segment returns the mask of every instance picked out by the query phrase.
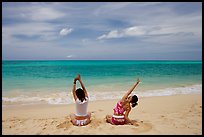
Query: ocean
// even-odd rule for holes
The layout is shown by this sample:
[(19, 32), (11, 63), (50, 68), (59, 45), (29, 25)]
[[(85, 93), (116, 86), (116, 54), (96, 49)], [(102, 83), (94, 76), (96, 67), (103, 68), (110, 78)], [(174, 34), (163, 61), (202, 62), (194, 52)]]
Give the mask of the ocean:
[[(120, 99), (126, 91), (130, 89), (133, 84), (140, 78), (141, 83), (135, 88), (132, 94), (136, 94), (140, 98), (150, 96), (162, 96), (178, 94), (201, 93), (202, 91), (202, 61), (184, 61), (144, 60), (146, 61), (139, 60), (20, 60), (6, 61), (2, 60), (2, 104), (3, 106), (15, 104), (20, 104), (24, 105), (33, 104), (39, 104), (43, 103), (48, 104), (69, 104), (74, 103), (71, 91), (72, 91), (73, 80), (79, 73), (88, 93), (90, 101), (109, 99)], [(77, 88), (81, 86), (77, 83)]]

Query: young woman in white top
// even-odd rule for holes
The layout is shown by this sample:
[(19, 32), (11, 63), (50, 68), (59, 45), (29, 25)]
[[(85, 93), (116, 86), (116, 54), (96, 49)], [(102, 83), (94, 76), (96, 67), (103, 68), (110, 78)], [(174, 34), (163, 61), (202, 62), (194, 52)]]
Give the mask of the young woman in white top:
[[(83, 84), (80, 76), (78, 73), (78, 75), (74, 80), (72, 92), (73, 92), (73, 96), (75, 100), (76, 104), (76, 111), (74, 115), (74, 113), (70, 114), (71, 121), (73, 124), (74, 125), (79, 126), (83, 126), (89, 124), (91, 120), (90, 121), (91, 115), (91, 113), (89, 112), (87, 112), (88, 102), (89, 100), (87, 92), (84, 85)], [(76, 91), (76, 81), (78, 80), (82, 88), (83, 89), (79, 88)]]

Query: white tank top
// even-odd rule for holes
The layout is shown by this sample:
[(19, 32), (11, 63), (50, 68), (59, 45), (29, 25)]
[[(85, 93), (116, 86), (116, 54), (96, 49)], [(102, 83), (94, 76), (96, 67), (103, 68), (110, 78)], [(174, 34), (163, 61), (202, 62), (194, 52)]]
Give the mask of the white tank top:
[(86, 116), (87, 114), (88, 99), (88, 98), (89, 97), (84, 97), (87, 99), (82, 101), (84, 102), (81, 102), (77, 97), (76, 102), (76, 114), (74, 115), (79, 116)]

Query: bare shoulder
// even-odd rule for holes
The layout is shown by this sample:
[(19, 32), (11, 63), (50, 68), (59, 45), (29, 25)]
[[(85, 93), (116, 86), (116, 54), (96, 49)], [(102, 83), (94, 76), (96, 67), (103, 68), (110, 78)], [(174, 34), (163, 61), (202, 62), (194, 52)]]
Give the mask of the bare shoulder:
[(130, 104), (127, 102), (126, 102), (123, 107), (126, 111), (129, 110), (131, 110)]

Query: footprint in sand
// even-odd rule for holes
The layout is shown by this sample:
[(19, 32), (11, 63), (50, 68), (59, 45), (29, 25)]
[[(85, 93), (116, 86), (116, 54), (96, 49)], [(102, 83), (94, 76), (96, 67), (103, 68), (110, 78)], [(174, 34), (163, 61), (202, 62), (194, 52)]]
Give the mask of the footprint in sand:
[(143, 120), (138, 122), (139, 121), (134, 120), (135, 122), (134, 126), (133, 124), (134, 128), (131, 129), (135, 130), (133, 131), (137, 133), (149, 131), (151, 128), (152, 130), (152, 124), (149, 123), (144, 121)]
[(65, 119), (70, 119), (70, 117), (68, 116), (66, 116)]
[(98, 109), (99, 113), (100, 112), (104, 111), (102, 109)]
[(56, 126), (58, 128), (68, 128), (72, 125), (71, 124), (70, 122), (66, 120), (66, 121), (63, 122)]
[(88, 125), (92, 128), (95, 128), (100, 126), (101, 125), (103, 121), (99, 119), (94, 119), (96, 118), (92, 119), (90, 124)]
[(54, 120), (53, 120), (49, 123), (52, 125), (56, 122), (58, 121)]
[(161, 117), (166, 117), (163, 115), (161, 115)]

